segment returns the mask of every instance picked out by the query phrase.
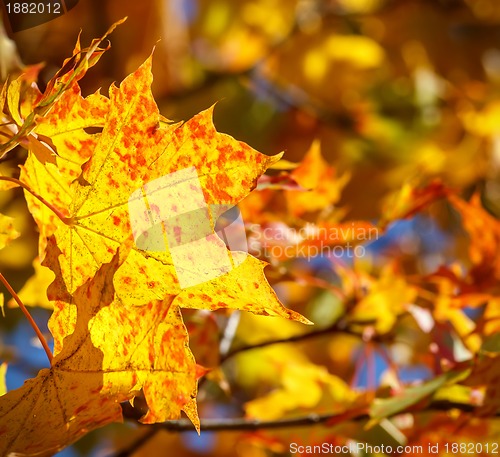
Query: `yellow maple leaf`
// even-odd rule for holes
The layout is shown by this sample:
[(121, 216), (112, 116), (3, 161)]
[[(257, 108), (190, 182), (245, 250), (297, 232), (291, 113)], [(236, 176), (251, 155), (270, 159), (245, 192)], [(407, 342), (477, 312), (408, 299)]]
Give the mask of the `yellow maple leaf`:
[(465, 104), (464, 108), (460, 110), (459, 115), (466, 129), (472, 133), (479, 136), (493, 137), (498, 134), (498, 127), (500, 120), (500, 102), (496, 100), (485, 105), (482, 110), (478, 111), (473, 110), (472, 108)]
[(418, 187), (411, 181), (404, 183), (402, 187), (393, 193), (390, 194), (384, 203), (381, 220), (379, 224), (382, 228), (386, 228), (390, 223), (398, 219), (405, 219), (413, 216), (437, 200), (444, 197), (448, 192), (447, 188), (438, 180), (436, 180), (423, 187)]
[(325, 48), (330, 58), (334, 60), (340, 60), (348, 62), (353, 65), (362, 69), (368, 69), (380, 66), (384, 60), (385, 54), (384, 49), (375, 41), (369, 37), (357, 35), (334, 35), (329, 37), (325, 44)]
[(309, 409), (317, 406), (327, 391), (330, 395), (329, 410), (333, 413), (343, 411), (347, 405), (352, 403), (356, 396), (346, 383), (336, 376), (329, 373), (326, 368), (306, 361), (288, 360), (282, 362), (281, 375), (281, 386), (264, 396), (246, 403), (245, 409), (248, 416), (264, 420), (273, 420), (282, 417), (287, 413), (297, 409)]
[(368, 293), (357, 303), (349, 314), (349, 319), (358, 322), (372, 322), (377, 333), (382, 334), (389, 332), (393, 327), (396, 322), (399, 315), (406, 311), (408, 306), (416, 299), (417, 293), (416, 288), (407, 283), (404, 277), (398, 273), (394, 265), (387, 265), (381, 272), (380, 277), (376, 279), (368, 277), (364, 278), (368, 285)]
[[(5, 379), (7, 367), (7, 363), (2, 363), (0, 366), (0, 396), (3, 396), (7, 391), (7, 389)], [(3, 297), (0, 293), (0, 300), (3, 300)]]
[(43, 96), (36, 85), (36, 81), (39, 73), (44, 65), (33, 65), (25, 68), (22, 74), (5, 86), (6, 92), (6, 104), (4, 108), (18, 127), (22, 126), (26, 117), (31, 113), (33, 109)]
[[(89, 307), (89, 312), (80, 315), (77, 331), (66, 340), (65, 350), (55, 357), (51, 368), (41, 370), (36, 378), (27, 380), (22, 387), (0, 397), (0, 455), (7, 455), (13, 452), (26, 454), (51, 455), (77, 439), (87, 431), (121, 418), (120, 407), (116, 401), (127, 399), (126, 392), (121, 392), (121, 399), (116, 392), (114, 397), (103, 392), (102, 352), (92, 346), (88, 326), (93, 307)], [(75, 302), (90, 300), (90, 304), (95, 308), (108, 306), (113, 297), (113, 291), (111, 287), (104, 288), (105, 278), (114, 265), (107, 265), (94, 280), (75, 293)]]
[(42, 370), (36, 378), (28, 380), (22, 387), (0, 398), (0, 455), (12, 452), (49, 455), (78, 439), (84, 433), (113, 421), (121, 420), (120, 402), (132, 398), (142, 387), (150, 408), (142, 422), (148, 423), (176, 418), (183, 409), (198, 428), (195, 399), (196, 394), (195, 361), (189, 349), (187, 332), (180, 318), (179, 308), (170, 301), (157, 301), (148, 307), (126, 307), (116, 299), (111, 277), (121, 260), (117, 254), (110, 263), (103, 266), (93, 279), (74, 292), (71, 305), (56, 301), (52, 322), (65, 319), (67, 307), (75, 307), (79, 313), (72, 333), (64, 341), (64, 347), (54, 358), (51, 368)]
[[(93, 148), (90, 160), (85, 163), (82, 176), (68, 188), (54, 185), (50, 176), (38, 167), (34, 158), (25, 167), (25, 177), (42, 176), (39, 180), (32, 178), (29, 183), (63, 213), (69, 207), (68, 219), (65, 224), (59, 219), (34, 212), (39, 225), (53, 224), (54, 244), (62, 252), (58, 261), (62, 277), (70, 294), (94, 275), (100, 266), (109, 261), (122, 243), (129, 243), (133, 249), (114, 277), (117, 292), (124, 303), (139, 305), (171, 295), (178, 295), (177, 300), (182, 307), (226, 308), (230, 307), (305, 320), (281, 305), (265, 280), (263, 272), (264, 263), (243, 254), (228, 252), (233, 268), (214, 282), (210, 276), (200, 279), (201, 284), (183, 290), (178, 282), (179, 265), (175, 268), (171, 250), (166, 245), (159, 250), (138, 248), (134, 242), (130, 211), (130, 196), (135, 192), (145, 192), (147, 184), (167, 175), (196, 169), (201, 191), (195, 192), (189, 186), (187, 194), (177, 195), (173, 205), (183, 209), (186, 205), (217, 204), (234, 205), (254, 187), (258, 178), (269, 165), (279, 160), (280, 156), (268, 157), (226, 135), (217, 133), (212, 122), (212, 110), (206, 110), (184, 124), (165, 124), (151, 94), (151, 59), (125, 79), (119, 88), (112, 87), (108, 113), (102, 134), (95, 140), (81, 146)], [(181, 265), (182, 273), (189, 274), (190, 269), (200, 272), (200, 264), (210, 270), (215, 261), (213, 250), (225, 249), (223, 242), (213, 234), (210, 245), (197, 250), (196, 257)], [(67, 144), (63, 141), (57, 144), (59, 156), (65, 157)], [(187, 226), (196, 228), (200, 221), (188, 219)], [(65, 172), (66, 181), (70, 179), (71, 172)], [(214, 233), (212, 225), (208, 230)]]
[[(109, 100), (98, 93), (93, 94), (85, 98), (81, 97), (79, 86), (75, 83), (71, 88), (67, 90), (55, 104), (49, 117), (41, 118), (35, 130), (36, 134), (50, 137), (58, 153), (54, 163), (42, 163), (31, 149), (25, 164), (21, 168), (20, 179), (41, 195), (50, 196), (51, 203), (65, 214), (71, 203), (72, 197), (71, 186), (81, 173), (81, 167), (90, 157), (99, 135), (86, 133), (85, 129), (93, 127), (103, 127), (108, 110)], [(25, 190), (25, 195), (29, 210), (35, 219), (40, 230), (39, 247), (40, 256), (44, 255), (47, 238), (53, 234), (59, 222), (57, 216), (38, 199)]]
[(461, 296), (455, 296), (456, 284), (445, 277), (436, 277), (433, 281), (437, 284), (438, 290), (438, 295), (434, 301), (432, 309), (433, 315), (437, 322), (450, 322), (462, 339), (467, 348), (473, 352), (477, 352), (481, 344), (481, 339), (478, 335), (473, 333), (476, 328), (475, 322), (464, 312), (463, 308), (470, 306), (480, 306), (486, 301), (488, 296), (485, 294), (465, 294)]
[(486, 306), (484, 313), (484, 322), (485, 320), (484, 333), (486, 335), (492, 335), (496, 333), (500, 333), (500, 298), (496, 297), (491, 297)]
[(0, 214), (0, 249), (2, 249), (11, 241), (19, 237), (20, 233), (15, 230), (13, 223), (13, 218)]
[[(55, 310), (48, 325), (54, 337), (54, 359), (51, 367), (0, 403), (0, 420), (14, 413), (16, 421), (2, 420), (2, 430), (8, 438), (4, 445), (8, 452), (50, 452), (77, 439), (85, 428), (90, 430), (120, 417), (116, 402), (132, 398), (142, 389), (149, 408), (142, 422), (151, 423), (177, 418), (183, 410), (198, 429), (199, 425), (195, 404), (197, 372), (180, 312), (180, 307), (208, 309), (235, 308), (265, 315), (275, 315), (309, 323), (304, 317), (282, 306), (262, 272), (266, 264), (242, 252), (230, 251), (215, 231), (215, 222), (220, 212), (236, 204), (254, 188), (260, 175), (281, 156), (267, 157), (246, 145), (216, 131), (212, 121), (212, 109), (204, 111), (186, 123), (169, 123), (161, 116), (151, 93), (151, 58), (117, 87), (111, 86), (109, 102), (97, 93), (83, 100), (77, 85), (69, 86), (34, 132), (50, 139), (58, 150), (54, 165), (31, 153), (23, 169), (22, 178), (33, 193), (43, 195), (43, 205), (29, 196), (30, 208), (40, 229), (43, 264), (55, 272), (55, 279), (47, 292)], [(42, 426), (32, 411), (45, 397), (51, 397), (54, 413)], [(171, 227), (160, 216), (162, 210), (179, 215), (180, 221)], [(47, 432), (48, 428), (62, 432), (57, 438), (52, 433), (45, 443), (37, 438)], [(102, 125), (102, 133), (87, 135), (84, 128)], [(227, 258), (229, 269), (218, 260), (222, 251)], [(185, 244), (197, 248), (184, 254)], [(169, 189), (173, 200), (165, 197), (164, 189)], [(75, 388), (76, 378), (87, 380)], [(204, 219), (192, 212), (201, 208)]]
[[(17, 294), (25, 306), (37, 306), (52, 310), (54, 305), (48, 300), (47, 293), (48, 286), (54, 281), (54, 273), (49, 268), (41, 266), (39, 260), (37, 257), (33, 262), (33, 266), (35, 271), (32, 277), (27, 280), (23, 287)], [(16, 301), (12, 299), (7, 303), (11, 306), (17, 306)]]

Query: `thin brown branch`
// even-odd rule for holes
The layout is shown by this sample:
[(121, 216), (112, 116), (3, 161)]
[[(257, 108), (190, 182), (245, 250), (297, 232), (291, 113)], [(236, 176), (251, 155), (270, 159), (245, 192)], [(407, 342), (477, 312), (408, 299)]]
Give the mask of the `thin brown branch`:
[[(360, 407), (342, 413), (330, 414), (309, 414), (304, 416), (267, 421), (262, 421), (253, 419), (235, 418), (201, 419), (201, 432), (233, 431), (237, 432), (312, 426), (323, 424), (332, 427), (348, 421), (365, 421), (370, 419), (369, 407)], [(108, 457), (128, 457), (141, 447), (160, 430), (175, 433), (194, 432), (194, 425), (188, 419), (180, 419), (157, 424), (144, 426), (150, 428), (133, 443), (123, 450)], [(474, 405), (444, 401), (434, 401), (426, 408), (406, 411), (416, 413), (424, 411), (446, 412), (452, 410), (457, 410), (469, 414), (474, 412), (476, 408)], [(500, 410), (495, 416), (500, 418)]]
[[(304, 416), (267, 421), (263, 421), (254, 419), (234, 418), (201, 419), (201, 431), (250, 431), (255, 430), (287, 428), (293, 427), (310, 426), (321, 424), (326, 424), (331, 427), (347, 421), (360, 421), (370, 419), (369, 412), (369, 407), (360, 407), (342, 413), (328, 414), (309, 414)], [(472, 405), (445, 401), (436, 401), (431, 403), (428, 407), (423, 409), (402, 411), (397, 413), (410, 412), (417, 413), (423, 411), (445, 412), (454, 409), (466, 413), (473, 413), (477, 407)], [(180, 419), (152, 425), (147, 427), (163, 430), (170, 432), (191, 432), (195, 431), (193, 424), (187, 419)], [(500, 411), (495, 415), (500, 418)]]
[[(266, 341), (257, 344), (239, 347), (230, 351), (227, 355), (223, 356), (220, 361), (221, 364), (240, 353), (273, 345), (300, 342), (334, 333), (339, 333), (352, 335), (362, 339), (363, 335), (348, 328), (341, 325), (338, 322), (333, 325), (321, 330), (301, 334), (286, 338)], [(373, 341), (382, 341), (382, 336), (374, 336)], [(384, 335), (383, 340), (387, 339), (391, 336)]]
[[(200, 428), (202, 432), (213, 431), (250, 431), (266, 429), (274, 429), (316, 425), (326, 423), (330, 426), (336, 425), (341, 422), (352, 420), (361, 420), (369, 418), (367, 407), (354, 410), (338, 414), (309, 414), (305, 416), (268, 421), (263, 421), (254, 419), (236, 418), (210, 419), (202, 419)], [(194, 432), (193, 424), (187, 418), (175, 421), (170, 421), (163, 423), (154, 425), (154, 427), (171, 432)]]
[(60, 210), (55, 207), (41, 196), (39, 195), (26, 184), (19, 180), (15, 178), (3, 176), (0, 176), (0, 180), (8, 181), (13, 183), (24, 189), (30, 193), (41, 202), (55, 214), (63, 223), (67, 225), (71, 225), (72, 219), (65, 216)]
[(155, 434), (159, 431), (159, 428), (151, 426), (147, 426), (149, 427), (134, 441), (125, 449), (109, 456), (110, 457), (127, 457), (132, 455), (140, 448), (150, 440), (152, 439)]
[(50, 363), (52, 364), (53, 356), (51, 351), (43, 334), (34, 320), (25, 306), (22, 302), (17, 294), (3, 275), (0, 272), (0, 281), (4, 284), (7, 289), (19, 306), (27, 319), (34, 330), (42, 346), (46, 353)]

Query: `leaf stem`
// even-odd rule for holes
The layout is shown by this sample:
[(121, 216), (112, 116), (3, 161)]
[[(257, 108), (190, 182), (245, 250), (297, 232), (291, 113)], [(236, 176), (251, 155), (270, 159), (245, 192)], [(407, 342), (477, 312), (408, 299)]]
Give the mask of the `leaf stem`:
[(31, 325), (40, 341), (41, 344), (46, 353), (50, 363), (52, 364), (53, 355), (48, 345), (46, 340), (38, 326), (23, 303), (22, 302), (17, 294), (3, 275), (0, 272), (0, 281), (4, 284), (7, 289), (19, 306)]
[(68, 225), (72, 225), (72, 219), (65, 216), (60, 210), (55, 207), (41, 196), (31, 189), (28, 185), (17, 179), (12, 177), (0, 176), (0, 180), (12, 182), (23, 188), (31, 194), (41, 202), (55, 214), (64, 224)]
[[(276, 429), (306, 426), (311, 426), (322, 424), (331, 427), (350, 420), (357, 421), (365, 420), (369, 419), (369, 408), (365, 406), (356, 408), (340, 413), (317, 414), (313, 413), (302, 416), (291, 418), (284, 418), (268, 421), (262, 421), (257, 419), (243, 418), (231, 418), (201, 419), (201, 424), (202, 432), (216, 431), (250, 431)], [(148, 428), (148, 431), (143, 434), (134, 442), (125, 449), (106, 457), (130, 457), (159, 431), (164, 431), (177, 433), (192, 432), (194, 429), (192, 424), (189, 420), (183, 419), (159, 423), (143, 426)]]

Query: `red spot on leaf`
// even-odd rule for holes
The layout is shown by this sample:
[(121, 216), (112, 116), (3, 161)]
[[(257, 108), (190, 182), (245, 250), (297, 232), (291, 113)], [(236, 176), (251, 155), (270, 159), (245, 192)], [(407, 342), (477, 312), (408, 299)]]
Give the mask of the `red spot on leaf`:
[(87, 409), (87, 405), (82, 405), (76, 409), (74, 414), (77, 415)]

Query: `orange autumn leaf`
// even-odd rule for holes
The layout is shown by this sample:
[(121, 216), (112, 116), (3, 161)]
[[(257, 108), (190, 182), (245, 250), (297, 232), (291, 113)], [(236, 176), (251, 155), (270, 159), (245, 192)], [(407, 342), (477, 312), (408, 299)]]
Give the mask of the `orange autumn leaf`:
[(482, 416), (495, 415), (500, 408), (500, 356), (497, 354), (484, 354), (476, 363), (469, 377), (463, 383), (469, 386), (473, 386), (479, 388), (484, 388), (485, 392), (482, 404), (478, 409), (477, 413)]
[[(430, 418), (427, 414), (416, 422), (416, 426), (409, 429), (405, 433), (408, 437), (408, 441), (407, 445), (419, 450), (422, 449), (421, 456), (437, 456), (444, 457), (450, 453), (447, 450), (457, 449), (457, 455), (464, 453), (458, 450), (474, 449), (474, 455), (487, 457), (491, 455), (488, 451), (492, 449), (496, 449), (498, 438), (498, 429), (496, 425), (490, 421), (484, 419), (476, 418), (462, 422), (458, 416), (447, 412), (440, 412)], [(457, 425), (460, 429), (460, 433), (457, 433)]]
[(463, 308), (482, 305), (486, 300), (488, 296), (485, 294), (464, 294), (460, 296), (455, 295), (456, 289), (456, 285), (446, 277), (436, 277), (432, 279), (438, 287), (438, 294), (434, 301), (432, 309), (433, 315), (437, 322), (450, 322), (458, 334), (462, 339), (467, 348), (475, 352), (480, 348), (481, 340), (478, 335), (473, 333), (476, 327), (475, 323), (465, 312)]
[(244, 219), (245, 220), (255, 224), (264, 224), (270, 222), (282, 220), (285, 216), (285, 212), (280, 204), (282, 202), (277, 202), (279, 194), (275, 189), (265, 188), (261, 190), (257, 189), (244, 198), (238, 206)]
[[(73, 297), (70, 303), (58, 300), (54, 301), (54, 312), (49, 322), (55, 341), (54, 354), (64, 353), (66, 345), (65, 335), (78, 333), (80, 315), (92, 314), (89, 320), (88, 330), (92, 346), (98, 349), (103, 356), (102, 362), (104, 383), (113, 389), (121, 385), (131, 398), (142, 387), (149, 407), (149, 412), (142, 422), (146, 423), (159, 422), (178, 417), (183, 409), (197, 426), (196, 404), (194, 399), (196, 392), (196, 370), (194, 359), (188, 346), (187, 332), (182, 320), (179, 307), (172, 297), (163, 301), (157, 300), (142, 307), (124, 305), (117, 296), (112, 284), (112, 278), (120, 263), (125, 259), (128, 252), (122, 254), (120, 250), (121, 257), (115, 256), (98, 288), (113, 290), (113, 299), (105, 306), (98, 303), (89, 303), (88, 295), (92, 290), (89, 285), (85, 290), (86, 298), (79, 301)], [(62, 283), (56, 280), (49, 290), (50, 295), (65, 296), (67, 292)], [(76, 322), (68, 329), (68, 320), (76, 315)]]
[(449, 191), (440, 181), (436, 180), (423, 187), (418, 187), (409, 182), (405, 183), (402, 188), (390, 195), (384, 204), (380, 225), (383, 229), (390, 223), (398, 219), (404, 219), (412, 217), (423, 210), (432, 203), (448, 195)]
[(488, 213), (482, 206), (479, 194), (474, 194), (469, 203), (453, 195), (449, 195), (449, 199), (454, 208), (458, 211), (462, 218), (462, 222), (463, 226), (470, 238), (469, 251), (469, 256), (473, 266), (472, 274), (485, 281), (490, 279), (496, 282), (500, 277), (500, 221)]
[(286, 197), (289, 211), (293, 215), (299, 217), (308, 212), (313, 212), (322, 210), (336, 204), (340, 198), (340, 193), (350, 178), (349, 174), (345, 173), (341, 176), (337, 176), (337, 172), (335, 168), (329, 165), (322, 156), (319, 141), (315, 141), (298, 167), (291, 173), (291, 177), (301, 186), (309, 191), (304, 192), (296, 191), (286, 191)]
[[(243, 200), (240, 205), (241, 212), (249, 221), (262, 224), (279, 221), (287, 221), (288, 224), (293, 225), (297, 222), (297, 218), (323, 210), (331, 219), (333, 207), (340, 199), (340, 194), (350, 178), (349, 172), (344, 173), (341, 177), (337, 176), (337, 170), (326, 162), (322, 156), (318, 139), (311, 146), (303, 159), (298, 165), (282, 160), (268, 168), (283, 170), (293, 169), (291, 173), (284, 172), (275, 176), (264, 176), (259, 179), (257, 189)], [(343, 211), (338, 210), (334, 213), (336, 220), (343, 215)], [(321, 225), (319, 220), (317, 225)]]
[(205, 310), (186, 310), (181, 313), (189, 335), (189, 345), (194, 355), (199, 368), (202, 374), (209, 373), (211, 369), (218, 367), (220, 363), (220, 355), (218, 350), (220, 342), (219, 328), (214, 313), (210, 313)]
[(56, 365), (51, 369), (41, 370), (36, 378), (27, 380), (23, 386), (0, 397), (0, 418), (2, 422), (0, 429), (0, 451), (1, 455), (14, 455), (10, 452), (20, 453), (15, 455), (27, 455), (50, 456), (78, 439), (88, 431), (120, 419), (120, 407), (113, 401), (95, 394), (103, 387), (98, 374), (86, 374), (78, 371), (72, 372)]
[(32, 133), (27, 138), (29, 149), (36, 158), (43, 164), (51, 163), (55, 164), (57, 155), (55, 148), (50, 144), (46, 141), (42, 141), (42, 138)]
[[(9, 86), (4, 86), (0, 100), (7, 119), (10, 119), (9, 128), (5, 131), (10, 139), (0, 145), (0, 158), (20, 143), (23, 144), (36, 127), (39, 120), (48, 114), (54, 105), (67, 90), (73, 87), (76, 82), (82, 78), (90, 67), (96, 64), (102, 55), (109, 47), (103, 49), (98, 47), (103, 41), (116, 27), (126, 19), (122, 19), (111, 26), (101, 38), (94, 39), (88, 48), (82, 49), (79, 40), (74, 48), (72, 57), (65, 60), (62, 67), (48, 83), (46, 89), (42, 95), (37, 89), (30, 89), (28, 98), (21, 102), (21, 91), (26, 80), (34, 79), (33, 72), (40, 69), (34, 66), (27, 74), (22, 75)], [(7, 109), (3, 106), (7, 103)]]

